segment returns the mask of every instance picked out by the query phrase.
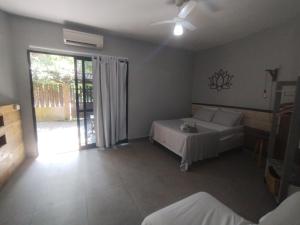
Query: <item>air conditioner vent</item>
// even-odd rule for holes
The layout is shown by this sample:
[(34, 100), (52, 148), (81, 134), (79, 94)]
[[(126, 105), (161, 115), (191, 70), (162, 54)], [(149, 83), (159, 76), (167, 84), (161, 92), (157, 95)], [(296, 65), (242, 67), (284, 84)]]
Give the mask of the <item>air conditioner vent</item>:
[(95, 34), (88, 33), (82, 32), (77, 31), (68, 29), (63, 29), (63, 34), (64, 42), (66, 45), (70, 45), (83, 47), (92, 48), (97, 48), (102, 49), (103, 47), (103, 36)]

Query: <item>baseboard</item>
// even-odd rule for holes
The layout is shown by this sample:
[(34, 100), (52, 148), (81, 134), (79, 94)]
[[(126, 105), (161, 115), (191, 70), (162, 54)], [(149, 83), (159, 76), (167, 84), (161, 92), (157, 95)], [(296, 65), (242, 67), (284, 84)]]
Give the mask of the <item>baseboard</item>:
[(149, 139), (149, 136), (143, 136), (145, 137), (132, 138), (128, 140), (129, 143), (140, 142), (141, 141), (145, 141)]

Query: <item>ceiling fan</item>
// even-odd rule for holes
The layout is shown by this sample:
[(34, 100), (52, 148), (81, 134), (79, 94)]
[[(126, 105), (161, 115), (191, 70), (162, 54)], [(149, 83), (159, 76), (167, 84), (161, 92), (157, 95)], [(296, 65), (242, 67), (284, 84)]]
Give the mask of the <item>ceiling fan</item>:
[(185, 3), (192, 1), (202, 4), (210, 11), (215, 12), (220, 10), (220, 9), (219, 5), (218, 5), (216, 0), (167, 0), (167, 4), (174, 4), (178, 7), (182, 7)]
[(185, 28), (187, 30), (193, 31), (197, 29), (195, 25), (194, 25), (190, 22), (186, 20), (186, 18), (196, 6), (197, 4), (201, 2), (205, 4), (211, 12), (212, 11), (217, 11), (218, 7), (210, 0), (170, 0), (166, 3), (170, 4), (174, 4), (179, 8), (179, 12), (177, 16), (175, 18), (168, 20), (161, 21), (150, 24), (152, 25), (173, 24), (175, 24), (173, 33), (175, 36), (179, 36), (183, 34)]

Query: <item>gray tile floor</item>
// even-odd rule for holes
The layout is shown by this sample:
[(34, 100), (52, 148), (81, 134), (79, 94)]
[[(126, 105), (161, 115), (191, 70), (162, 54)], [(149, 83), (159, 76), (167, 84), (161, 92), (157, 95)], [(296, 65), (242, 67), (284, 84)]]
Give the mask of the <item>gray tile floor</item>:
[(266, 190), (263, 180), (263, 171), (255, 166), (255, 162), (249, 154), (243, 151), (235, 151), (227, 153), (218, 158), (195, 164), (189, 172), (184, 173), (179, 171), (179, 158), (157, 144), (153, 145), (144, 140), (135, 142), (127, 146), (109, 151), (90, 150), (77, 153), (62, 154), (48, 161), (26, 161), (0, 192), (0, 225), (136, 225), (140, 224), (145, 216), (154, 211), (196, 192), (205, 191), (213, 195), (241, 215), (255, 222), (265, 213), (275, 207), (275, 203), (270, 195)]

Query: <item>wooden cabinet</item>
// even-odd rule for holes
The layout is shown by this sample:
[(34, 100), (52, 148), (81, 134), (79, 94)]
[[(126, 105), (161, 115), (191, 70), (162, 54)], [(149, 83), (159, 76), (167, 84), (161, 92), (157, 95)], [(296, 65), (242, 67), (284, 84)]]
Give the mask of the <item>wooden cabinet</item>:
[(257, 165), (260, 167), (264, 165), (265, 163), (267, 152), (267, 148), (269, 136), (269, 132), (262, 130), (260, 130), (255, 128), (247, 127), (246, 125), (244, 132), (245, 136), (244, 143), (244, 147), (247, 149), (251, 150), (255, 153), (257, 160)]
[(289, 132), (291, 116), (291, 114), (285, 114), (279, 117), (279, 124), (278, 131), (275, 142), (274, 154), (274, 158), (278, 160), (284, 160), (285, 152), (287, 144)]
[(17, 105), (7, 105), (3, 106), (0, 106), (0, 189), (3, 185), (12, 174), (19, 165), (21, 164), (25, 157), (23, 140), (21, 118), (20, 111), (20, 107)]

